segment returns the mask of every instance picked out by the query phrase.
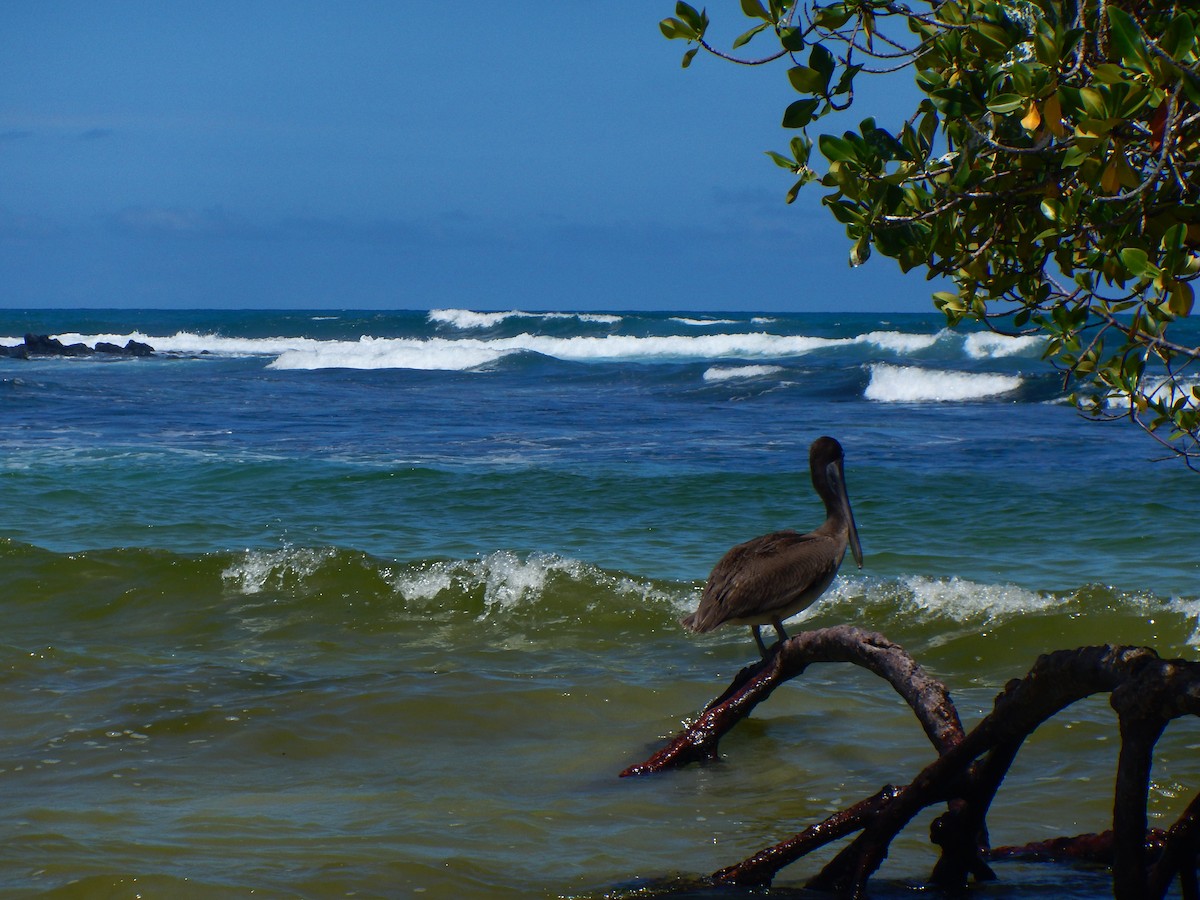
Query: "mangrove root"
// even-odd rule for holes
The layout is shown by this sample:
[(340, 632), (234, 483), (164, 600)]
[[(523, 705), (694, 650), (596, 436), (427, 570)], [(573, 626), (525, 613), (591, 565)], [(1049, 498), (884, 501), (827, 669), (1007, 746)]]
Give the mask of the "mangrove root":
[[(1024, 678), (1011, 680), (995, 700), (992, 712), (966, 734), (946, 687), (926, 673), (902, 648), (878, 634), (845, 625), (798, 634), (774, 646), (768, 656), (738, 673), (729, 688), (667, 745), (642, 763), (626, 768), (621, 776), (644, 775), (715, 758), (719, 739), (783, 684), (817, 662), (850, 662), (883, 677), (906, 700), (938, 755), (905, 786), (890, 785), (786, 840), (709, 876), (710, 883), (768, 886), (780, 869), (833, 840), (856, 835), (806, 886), (848, 897), (864, 897), (868, 881), (885, 859), (891, 842), (921, 809), (944, 803), (947, 809), (931, 825), (931, 840), (942, 848), (929, 882), (953, 891), (965, 887), (969, 879), (988, 880), (995, 877), (986, 861), (1013, 858), (1100, 861), (1112, 866), (1114, 895), (1119, 900), (1162, 898), (1178, 875), (1184, 897), (1200, 899), (1196, 868), (1200, 842), (1200, 794), (1166, 832), (1147, 829), (1150, 764), (1155, 744), (1172, 718), (1200, 714), (1200, 663), (1162, 659), (1149, 648), (1102, 646), (1060, 651), (1040, 657)], [(989, 849), (986, 815), (1024, 740), (1045, 721), (1074, 702), (1097, 693), (1108, 693), (1118, 717), (1121, 738), (1111, 831), (1013, 848)]]

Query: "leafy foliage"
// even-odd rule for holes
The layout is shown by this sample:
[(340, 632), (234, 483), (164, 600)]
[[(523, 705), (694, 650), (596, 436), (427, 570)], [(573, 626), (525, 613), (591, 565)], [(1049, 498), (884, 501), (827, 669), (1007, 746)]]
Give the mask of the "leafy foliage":
[[(689, 41), (685, 67), (701, 48), (726, 60), (756, 65), (779, 60), (799, 98), (783, 111), (783, 127), (799, 130), (786, 153), (768, 153), (775, 163), (797, 176), (786, 201), (815, 180), (830, 191), (822, 199), (851, 238), (850, 263), (858, 266), (875, 251), (910, 269), (948, 278), (955, 288), (932, 296), (951, 324), (973, 318), (1002, 333), (1043, 333), (1049, 357), (1061, 368), (1081, 411), (1100, 419), (1130, 418), (1195, 469), (1200, 459), (1200, 349), (1173, 341), (1171, 326), (1192, 313), (1200, 261), (1200, 7), (1191, 0), (843, 0), (821, 6), (778, 0), (740, 0), (741, 12), (757, 23), (733, 42), (734, 50), (765, 34), (777, 43), (766, 57), (742, 60), (708, 43), (709, 15), (681, 2), (660, 27), (666, 37)], [(827, 163), (820, 174), (812, 168), (813, 130), (852, 107), (856, 79), (910, 69), (923, 96), (909, 118), (886, 128), (867, 118), (853, 131), (818, 133), (815, 144)]]

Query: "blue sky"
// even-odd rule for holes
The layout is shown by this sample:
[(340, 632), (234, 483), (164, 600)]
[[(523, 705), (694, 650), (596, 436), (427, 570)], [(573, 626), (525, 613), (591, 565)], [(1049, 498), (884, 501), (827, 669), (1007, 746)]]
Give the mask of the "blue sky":
[[(682, 42), (667, 42), (656, 27), (674, 3), (645, 0), (510, 2), (485, 6), (408, 1), (66, 2), (4, 3), (0, 19), (0, 301), (4, 307), (288, 307), (926, 311), (931, 285), (880, 257), (852, 271), (844, 232), (819, 206), (820, 186), (811, 186), (792, 207), (782, 202), (791, 180), (762, 151), (784, 149), (791, 134), (778, 124), (792, 94), (782, 68), (743, 69), (703, 57), (681, 70)], [(852, 127), (867, 113), (911, 108), (910, 76), (900, 75), (839, 127)], [(720, 34), (735, 35), (749, 26), (735, 0), (714, 0), (709, 10)]]

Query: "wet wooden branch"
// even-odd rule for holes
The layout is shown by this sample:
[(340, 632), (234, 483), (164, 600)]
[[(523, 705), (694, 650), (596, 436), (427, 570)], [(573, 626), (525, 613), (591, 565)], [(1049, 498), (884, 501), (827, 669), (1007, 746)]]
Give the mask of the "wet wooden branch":
[[(843, 626), (798, 635), (777, 646), (768, 658), (742, 670), (725, 693), (711, 703), (690, 727), (646, 762), (626, 769), (621, 775), (646, 774), (715, 756), (718, 739), (782, 684), (814, 662), (853, 662), (883, 676), (908, 702), (940, 755), (907, 785), (884, 789), (790, 838), (709, 876), (712, 883), (768, 886), (780, 868), (837, 838), (857, 835), (807, 886), (846, 897), (865, 897), (867, 882), (884, 860), (892, 841), (917, 813), (933, 804), (948, 803), (948, 810), (933, 823), (930, 838), (943, 849), (929, 881), (948, 889), (964, 888), (970, 876), (982, 881), (995, 877), (986, 860), (1012, 858), (1020, 852), (1052, 858), (1102, 856), (1114, 867), (1114, 896), (1121, 900), (1161, 899), (1177, 875), (1185, 898), (1200, 898), (1196, 867), (1200, 844), (1200, 795), (1167, 833), (1147, 831), (1146, 805), (1153, 748), (1170, 720), (1182, 715), (1200, 715), (1200, 663), (1162, 659), (1149, 648), (1102, 646), (1055, 652), (1039, 658), (1025, 678), (1012, 680), (996, 698), (992, 712), (965, 736), (946, 687), (928, 676), (903, 649), (877, 634)], [(1115, 786), (1113, 831), (998, 851), (988, 850), (986, 815), (1024, 740), (1047, 719), (1081, 699), (1096, 693), (1110, 693), (1123, 739)]]
[[(1098, 833), (1089, 833), (1066, 837), (1060, 837), (1019, 846), (1008, 846), (993, 848), (987, 854), (990, 861), (1017, 860), (1031, 862), (1079, 862), (1103, 865), (1112, 865), (1114, 849), (1114, 833), (1110, 830)], [(1153, 828), (1146, 834), (1146, 852), (1153, 854), (1161, 853), (1164, 849), (1168, 832)]]
[[(980, 789), (984, 778), (995, 780), (1004, 776), (986, 763), (975, 767), (976, 759), (999, 749), (1011, 760), (1015, 753), (1003, 748), (1018, 745), (1044, 721), (1067, 706), (1094, 693), (1113, 690), (1124, 678), (1130, 677), (1145, 660), (1158, 658), (1150, 649), (1103, 646), (1053, 653), (1040, 657), (1025, 678), (1011, 681), (994, 702), (993, 712), (956, 745), (928, 766), (877, 816), (808, 885), (849, 897), (864, 897), (867, 881), (882, 863), (892, 840), (923, 808), (952, 799), (956, 783), (965, 778)], [(968, 805), (972, 795), (981, 795), (989, 804), (994, 791), (962, 790)], [(970, 860), (943, 866), (943, 871), (971, 870)], [(987, 808), (967, 812), (970, 817), (983, 819)]]
[(867, 669), (889, 682), (911, 707), (933, 745), (940, 753), (963, 737), (963, 728), (946, 687), (926, 673), (903, 648), (877, 633), (843, 625), (801, 633), (775, 645), (767, 657), (740, 671), (724, 694), (712, 701), (682, 733), (644, 762), (627, 767), (620, 776), (643, 775), (715, 758), (720, 738), (748, 715), (780, 685), (802, 674), (813, 663), (851, 663)]

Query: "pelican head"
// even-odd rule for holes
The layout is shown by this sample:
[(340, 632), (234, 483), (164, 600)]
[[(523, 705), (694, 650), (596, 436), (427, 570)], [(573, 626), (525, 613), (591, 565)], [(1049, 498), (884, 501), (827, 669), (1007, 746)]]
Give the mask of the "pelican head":
[(844, 452), (839, 442), (832, 437), (823, 436), (816, 439), (810, 447), (810, 470), (814, 488), (825, 504), (828, 519), (823, 528), (845, 536), (858, 568), (863, 566), (863, 556), (856, 524), (847, 491), (844, 470)]

